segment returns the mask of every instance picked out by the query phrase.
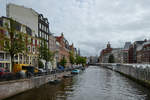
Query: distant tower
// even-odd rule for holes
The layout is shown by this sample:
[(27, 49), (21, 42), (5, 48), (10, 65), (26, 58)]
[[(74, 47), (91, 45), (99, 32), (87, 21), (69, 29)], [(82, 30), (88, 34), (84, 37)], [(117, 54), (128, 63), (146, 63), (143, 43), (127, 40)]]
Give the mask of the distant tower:
[(80, 49), (78, 49), (78, 54), (80, 57)]
[(62, 31), (61, 36), (64, 37), (64, 33)]
[(107, 47), (107, 48), (111, 48), (111, 46), (110, 42), (108, 42)]

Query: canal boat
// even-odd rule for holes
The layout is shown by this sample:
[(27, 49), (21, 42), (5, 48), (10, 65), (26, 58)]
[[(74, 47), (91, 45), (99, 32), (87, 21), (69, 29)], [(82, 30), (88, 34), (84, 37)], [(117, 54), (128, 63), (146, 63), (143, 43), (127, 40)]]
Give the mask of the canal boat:
[(70, 78), (74, 76), (69, 74), (68, 75), (64, 75), (63, 78)]
[(80, 70), (79, 69), (75, 69), (71, 71), (71, 74), (79, 74), (80, 72)]
[(61, 82), (61, 79), (57, 79), (55, 80), (51, 80), (47, 83), (52, 84), (57, 84)]

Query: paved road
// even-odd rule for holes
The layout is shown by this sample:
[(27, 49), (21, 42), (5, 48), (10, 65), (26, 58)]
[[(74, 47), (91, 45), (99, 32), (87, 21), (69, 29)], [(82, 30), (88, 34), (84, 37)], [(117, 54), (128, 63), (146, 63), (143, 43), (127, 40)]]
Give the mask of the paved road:
[(13, 97), (8, 99), (9, 100), (150, 100), (150, 90), (147, 89), (141, 86), (117, 73), (107, 69), (95, 66), (91, 66), (88, 68), (83, 72), (78, 75), (68, 79), (64, 79), (63, 82), (57, 85), (52, 85), (48, 84), (32, 90)]

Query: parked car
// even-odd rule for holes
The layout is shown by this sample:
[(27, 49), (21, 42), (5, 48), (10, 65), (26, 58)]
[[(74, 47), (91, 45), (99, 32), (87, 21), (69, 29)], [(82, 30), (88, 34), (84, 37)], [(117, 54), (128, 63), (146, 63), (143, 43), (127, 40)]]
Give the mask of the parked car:
[(15, 74), (11, 72), (10, 72), (7, 70), (3, 68), (0, 68), (0, 79), (6, 80), (10, 80), (15, 79)]
[(13, 72), (16, 73), (23, 71), (28, 74), (31, 74), (29, 76), (37, 75), (38, 73), (38, 68), (35, 67), (28, 64), (15, 64), (13, 68)]

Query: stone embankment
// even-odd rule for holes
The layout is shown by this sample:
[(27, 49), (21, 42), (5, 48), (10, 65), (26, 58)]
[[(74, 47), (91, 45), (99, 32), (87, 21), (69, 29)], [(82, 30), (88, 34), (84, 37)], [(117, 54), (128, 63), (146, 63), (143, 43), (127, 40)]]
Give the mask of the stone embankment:
[(97, 64), (95, 65), (99, 65), (110, 69), (120, 73), (137, 82), (146, 87), (150, 88), (150, 64), (107, 64), (103, 63), (101, 64)]
[(33, 77), (29, 79), (23, 79), (10, 81), (0, 82), (0, 100), (10, 97), (22, 92), (29, 90), (33, 88), (35, 88), (47, 83), (51, 80), (54, 80), (56, 78), (62, 78), (64, 74), (65, 75), (70, 74), (70, 72), (62, 72), (64, 73), (60, 73), (52, 75), (47, 75), (43, 76)]

